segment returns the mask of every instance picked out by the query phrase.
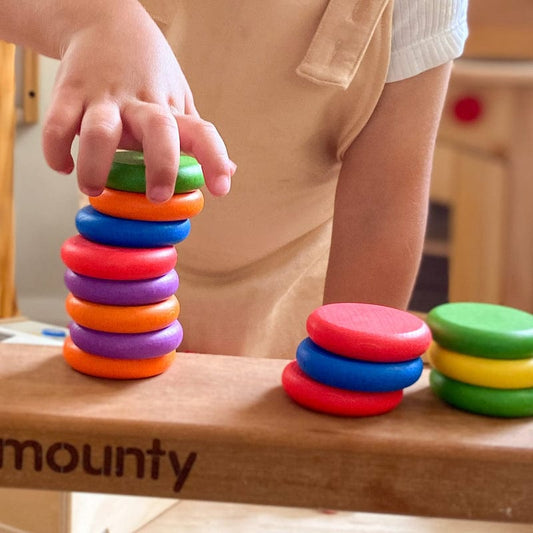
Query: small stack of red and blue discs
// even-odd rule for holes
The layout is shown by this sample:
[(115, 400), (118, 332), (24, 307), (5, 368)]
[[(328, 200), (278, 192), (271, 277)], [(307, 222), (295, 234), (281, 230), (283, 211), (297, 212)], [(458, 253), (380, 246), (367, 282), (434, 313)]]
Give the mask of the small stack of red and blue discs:
[(287, 365), (282, 374), (282, 385), (289, 396), (300, 405), (319, 412), (344, 416), (371, 416), (385, 413), (395, 408), (403, 399), (403, 389), (415, 383), (421, 375), (423, 368), (422, 356), (431, 342), (431, 333), (425, 322), (411, 313), (393, 308), (363, 303), (339, 303), (321, 306), (310, 314), (306, 324), (309, 337), (305, 338), (297, 348), (296, 359)]
[(508, 418), (533, 416), (533, 315), (524, 311), (501, 305), (473, 302), (458, 302), (439, 305), (431, 310), (427, 317), (427, 322), (432, 331), (434, 340), (428, 353), (429, 361), (432, 367), (430, 374), (430, 385), (436, 396), (445, 402), (459, 409), (482, 415)]
[(190, 218), (203, 210), (204, 198), (200, 189), (204, 184), (201, 167), (194, 158), (182, 154), (174, 195), (166, 203), (152, 204), (146, 197), (145, 167), (142, 152), (118, 151), (115, 156), (105, 189), (100, 196), (90, 198), (90, 205), (79, 210), (76, 216), (76, 224), (79, 234), (66, 240), (61, 249), (61, 257), (66, 266), (65, 283), (69, 291), (66, 302), (67, 312), (73, 321), (70, 325), (70, 334), (65, 341), (63, 351), (64, 357), (70, 366), (83, 373), (95, 376), (116, 379), (128, 379), (149, 377), (162, 373), (171, 365), (183, 337), (183, 331), (178, 319), (180, 308), (176, 293), (179, 281), (175, 268), (177, 257), (175, 245), (188, 237), (190, 230)]

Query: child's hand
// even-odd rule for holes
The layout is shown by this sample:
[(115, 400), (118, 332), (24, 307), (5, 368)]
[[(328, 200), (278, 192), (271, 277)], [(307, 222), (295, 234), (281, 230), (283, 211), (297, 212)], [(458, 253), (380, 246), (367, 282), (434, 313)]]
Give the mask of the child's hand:
[(75, 168), (70, 149), (75, 136), (79, 133), (79, 151), (77, 163), (79, 189), (90, 196), (98, 195), (103, 189), (115, 150), (119, 148), (142, 150), (145, 156), (147, 177), (147, 196), (154, 202), (164, 201), (172, 195), (179, 162), (180, 149), (196, 157), (203, 168), (207, 188), (213, 195), (225, 195), (230, 189), (230, 179), (236, 167), (229, 158), (223, 141), (213, 125), (201, 119), (195, 107), (189, 86), (172, 51), (154, 22), (137, 2), (124, 2), (123, 9), (110, 9), (101, 14), (95, 9), (95, 20), (84, 21), (67, 36), (63, 37), (60, 52), (61, 60), (51, 104), (46, 117), (43, 132), (43, 146), (45, 157), (50, 167), (60, 172), (69, 173)]

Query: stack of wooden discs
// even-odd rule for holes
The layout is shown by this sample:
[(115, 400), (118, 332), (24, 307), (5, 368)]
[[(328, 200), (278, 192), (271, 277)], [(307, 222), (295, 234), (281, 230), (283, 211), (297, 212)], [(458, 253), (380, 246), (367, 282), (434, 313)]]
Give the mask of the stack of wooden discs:
[(430, 374), (430, 385), (435, 394), (445, 402), (457, 408), (478, 414), (499, 417), (518, 417), (533, 416), (533, 315), (515, 308), (485, 303), (461, 302), (444, 304), (436, 307), (428, 314), (427, 322), (432, 331), (434, 340), (428, 352), (429, 361), (432, 367)]
[(381, 414), (392, 410), (402, 401), (403, 389), (418, 381), (423, 369), (422, 354), (426, 351), (431, 340), (431, 334), (425, 322), (409, 312), (383, 306), (358, 303), (340, 303), (321, 306), (311, 313), (307, 321), (307, 330), (309, 337), (304, 339), (297, 348), (296, 359), (287, 365), (282, 374), (282, 384), (288, 395), (299, 404), (316, 411), (343, 416), (367, 416)]
[(104, 192), (99, 196), (90, 198), (90, 205), (81, 209), (76, 215), (76, 224), (79, 234), (65, 241), (61, 250), (62, 259), (66, 266), (65, 283), (70, 292), (66, 301), (67, 312), (73, 320), (63, 351), (66, 361), (76, 370), (94, 376), (121, 379), (149, 377), (165, 371), (174, 359), (184, 334), (178, 319), (180, 307), (175, 294), (178, 287), (178, 276), (175, 270), (177, 256), (175, 245), (188, 237), (190, 229), (190, 218), (202, 211), (204, 199), (200, 188), (204, 183), (200, 165), (190, 156), (182, 156), (174, 194), (170, 200), (161, 204), (153, 204), (146, 198), (145, 165), (140, 152), (117, 152)]

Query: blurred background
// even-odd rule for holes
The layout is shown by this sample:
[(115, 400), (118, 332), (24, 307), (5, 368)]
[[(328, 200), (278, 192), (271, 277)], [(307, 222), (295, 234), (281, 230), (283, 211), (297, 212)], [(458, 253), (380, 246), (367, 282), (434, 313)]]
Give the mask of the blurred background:
[[(425, 252), (411, 304), (412, 310), (425, 311), (444, 301), (471, 300), (507, 304), (533, 312), (533, 240), (529, 234), (533, 229), (533, 210), (530, 205), (533, 195), (533, 2), (529, 0), (471, 0), (469, 11), (470, 34), (464, 55), (455, 65), (440, 129), (433, 175), (430, 210)], [(0, 120), (3, 138), (0, 143), (0, 317), (16, 313), (53, 324), (66, 325), (68, 319), (64, 310), (63, 265), (58, 254), (62, 242), (75, 233), (74, 217), (78, 207), (76, 176), (63, 176), (51, 171), (45, 163), (41, 148), (41, 124), (48, 105), (58, 62), (33, 54), (30, 50), (16, 49), (15, 107), (7, 96), (10, 80), (7, 68), (3, 69)]]

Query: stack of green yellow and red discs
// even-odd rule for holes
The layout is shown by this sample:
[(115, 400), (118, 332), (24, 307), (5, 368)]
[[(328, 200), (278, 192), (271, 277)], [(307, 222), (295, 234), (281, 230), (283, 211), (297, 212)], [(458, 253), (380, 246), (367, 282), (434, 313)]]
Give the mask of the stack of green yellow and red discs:
[(175, 268), (177, 257), (175, 245), (189, 236), (190, 218), (202, 211), (204, 199), (200, 188), (204, 183), (201, 167), (194, 158), (182, 155), (174, 195), (166, 202), (154, 205), (146, 197), (145, 165), (142, 153), (121, 151), (116, 153), (105, 189), (99, 197), (90, 197), (90, 205), (81, 209), (76, 216), (76, 224), (79, 234), (66, 240), (61, 249), (61, 256), (66, 266), (65, 283), (70, 292), (66, 301), (66, 309), (73, 321), (70, 326), (70, 334), (65, 341), (63, 352), (65, 359), (74, 369), (89, 375), (117, 379), (127, 379), (149, 377), (165, 371), (175, 358), (177, 349), (183, 337), (183, 331), (178, 319), (180, 307), (175, 295), (179, 281)]
[(435, 394), (445, 402), (457, 408), (477, 414), (499, 417), (520, 417), (533, 416), (533, 315), (524, 311), (500, 305), (472, 302), (447, 303), (436, 307), (427, 315), (427, 322), (432, 332), (434, 341), (428, 352), (429, 361), (432, 367), (430, 374), (430, 385)]
[(296, 359), (287, 365), (282, 374), (282, 385), (289, 396), (300, 405), (319, 412), (343, 416), (368, 416), (381, 414), (392, 410), (402, 401), (403, 389), (418, 381), (423, 369), (422, 354), (426, 351), (431, 341), (431, 333), (424, 321), (412, 314), (398, 309), (376, 305), (359, 303), (338, 303), (321, 306), (310, 314), (307, 321), (308, 337), (303, 340), (297, 348)]

